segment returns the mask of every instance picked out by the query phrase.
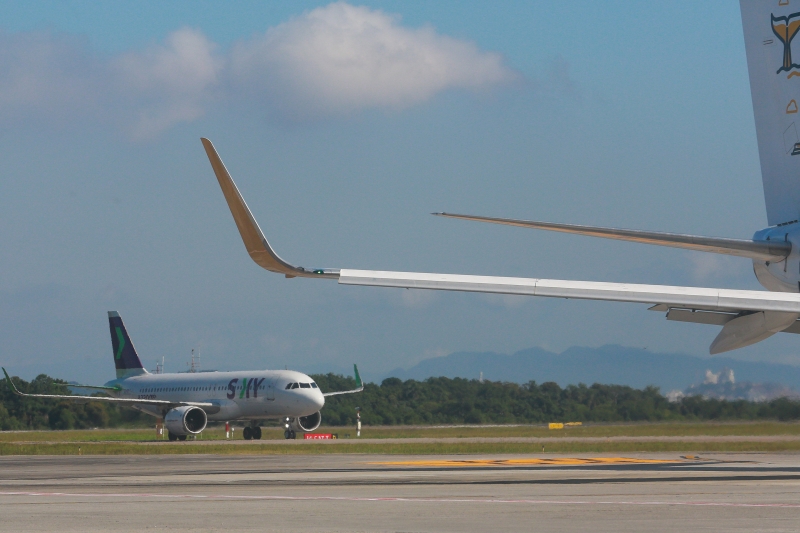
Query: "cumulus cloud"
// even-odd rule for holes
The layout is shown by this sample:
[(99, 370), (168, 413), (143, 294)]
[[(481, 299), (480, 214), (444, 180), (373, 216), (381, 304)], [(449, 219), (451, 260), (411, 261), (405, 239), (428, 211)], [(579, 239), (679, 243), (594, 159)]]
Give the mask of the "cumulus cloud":
[(203, 115), (205, 107), (212, 98), (215, 88), (219, 83), (224, 60), (215, 53), (217, 46), (199, 31), (186, 28), (176, 31), (169, 35), (164, 44), (154, 45), (143, 52), (129, 53), (112, 60), (110, 76), (117, 85), (118, 94), (124, 97), (134, 116), (133, 133), (138, 136), (147, 136), (181, 122), (191, 121)]
[(474, 44), (438, 34), (431, 28), (412, 29), (401, 26), (399, 17), (344, 3), (336, 3), (312, 11), (274, 28), (262, 35), (237, 45), (231, 53), (231, 78), (235, 86), (270, 105), (273, 110), (285, 116), (302, 118), (347, 113), (359, 109), (375, 107), (405, 108), (427, 100), (437, 93), (450, 88), (482, 89), (513, 80), (516, 75), (505, 66), (500, 54), (481, 52)]
[(105, 59), (94, 54), (85, 41), (69, 35), (46, 33), (0, 34), (0, 119), (37, 114), (51, 118), (91, 118), (115, 122), (135, 137), (149, 137), (175, 125), (200, 118), (213, 102), (241, 102), (267, 111), (268, 115), (287, 121), (308, 120), (349, 114), (363, 109), (376, 108), (401, 109), (424, 102), (436, 94), (449, 89), (483, 90), (515, 79), (517, 75), (505, 65), (500, 55), (479, 50), (474, 44), (437, 33), (432, 27), (410, 28), (401, 25), (399, 17), (362, 7), (336, 3), (310, 11), (249, 39), (236, 43), (225, 53), (199, 30), (184, 28), (171, 33), (163, 42)]

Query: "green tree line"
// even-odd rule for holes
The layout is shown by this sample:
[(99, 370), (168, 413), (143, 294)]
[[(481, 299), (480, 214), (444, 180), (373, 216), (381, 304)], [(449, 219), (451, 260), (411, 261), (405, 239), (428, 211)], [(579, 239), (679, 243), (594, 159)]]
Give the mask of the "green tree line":
[[(79, 429), (121, 427), (145, 427), (153, 424), (153, 418), (133, 409), (103, 402), (95, 402), (79, 403), (75, 401), (24, 397), (14, 394), (4, 378), (0, 382), (0, 430), (69, 429)], [(39, 394), (70, 394), (65, 381), (54, 379), (42, 373), (29, 383), (17, 377), (12, 377), (17, 387), (23, 392)]]
[[(387, 378), (380, 384), (366, 384), (363, 393), (328, 397), (323, 412), (323, 424), (353, 426), (356, 420), (356, 407), (360, 407), (362, 424), (383, 425), (543, 423), (558, 421), (604, 422), (734, 420), (755, 420), (759, 419), (800, 420), (800, 402), (784, 398), (760, 403), (742, 400), (730, 401), (691, 396), (674, 403), (669, 402), (655, 386), (641, 390), (619, 385), (570, 385), (564, 388), (553, 382), (520, 384), (437, 377), (421, 381)], [(323, 391), (347, 390), (355, 387), (355, 379), (332, 374), (313, 376)]]
[[(427, 424), (544, 423), (554, 421), (609, 422), (654, 421), (752, 420), (764, 419), (783, 420), (800, 420), (800, 402), (783, 398), (768, 402), (732, 401), (708, 399), (692, 395), (672, 404), (654, 387), (639, 389), (617, 385), (570, 385), (564, 388), (553, 382), (519, 384), (438, 377), (420, 381), (389, 378), (378, 384), (366, 384), (362, 393), (328, 397), (322, 413), (324, 425), (353, 426), (356, 420), (356, 407), (361, 408), (362, 423), (369, 425)], [(153, 418), (132, 409), (102, 402), (77, 403), (72, 401), (21, 397), (13, 393), (4, 379), (0, 381), (0, 430), (79, 429), (101, 427), (145, 427), (154, 424)], [(45, 394), (69, 394), (66, 382), (41, 375), (29, 382), (13, 377), (19, 389), (25, 392)], [(324, 392), (355, 389), (355, 379), (334, 374), (312, 376)]]

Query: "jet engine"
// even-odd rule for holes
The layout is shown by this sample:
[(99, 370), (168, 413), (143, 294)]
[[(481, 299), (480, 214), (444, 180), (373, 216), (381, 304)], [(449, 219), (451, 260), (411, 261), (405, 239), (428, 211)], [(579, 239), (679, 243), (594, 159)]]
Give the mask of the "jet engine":
[(164, 423), (169, 432), (175, 435), (182, 435), (197, 434), (204, 430), (207, 424), (207, 415), (204, 410), (198, 407), (190, 406), (182, 406), (169, 410), (164, 417)]
[(292, 419), (291, 426), (294, 431), (311, 432), (317, 429), (321, 423), (321, 413), (318, 411), (313, 414)]

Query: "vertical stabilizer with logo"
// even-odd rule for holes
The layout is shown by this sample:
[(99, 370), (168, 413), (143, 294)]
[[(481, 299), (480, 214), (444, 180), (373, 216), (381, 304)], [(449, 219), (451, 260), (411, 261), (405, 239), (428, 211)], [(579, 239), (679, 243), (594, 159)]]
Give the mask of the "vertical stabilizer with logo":
[(800, 220), (800, 114), (798, 108), (800, 96), (800, 4), (797, 0), (740, 0), (745, 43), (767, 214), (769, 226)]
[(127, 332), (120, 316), (116, 311), (109, 311), (108, 313), (113, 352), (117, 378), (119, 379), (149, 373), (144, 369)]

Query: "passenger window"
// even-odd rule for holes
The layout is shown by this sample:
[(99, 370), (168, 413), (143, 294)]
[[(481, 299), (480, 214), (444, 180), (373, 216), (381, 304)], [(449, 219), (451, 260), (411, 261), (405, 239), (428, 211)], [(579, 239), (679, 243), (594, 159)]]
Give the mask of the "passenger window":
[(310, 388), (310, 384), (306, 383), (300, 383), (300, 387), (303, 388)]
[(314, 382), (312, 382), (311, 385), (311, 387), (316, 389), (317, 388), (318, 388), (317, 384)]

